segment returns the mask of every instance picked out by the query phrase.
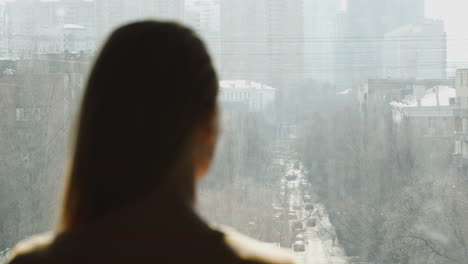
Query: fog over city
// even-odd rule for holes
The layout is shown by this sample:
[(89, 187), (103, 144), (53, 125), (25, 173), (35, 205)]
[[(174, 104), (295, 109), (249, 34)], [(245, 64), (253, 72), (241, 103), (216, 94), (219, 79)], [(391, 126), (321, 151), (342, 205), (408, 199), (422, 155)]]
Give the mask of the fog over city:
[[(219, 78), (220, 135), (214, 163), (206, 179), (200, 184), (196, 208), (204, 218), (213, 223), (230, 226), (273, 247), (287, 248), (297, 257), (298, 263), (461, 264), (468, 261), (468, 21), (466, 0), (91, 0), (24, 0), (4, 1), (0, 5), (0, 264), (14, 245), (25, 238), (54, 228), (71, 150), (77, 114), (90, 70), (103, 42), (117, 26), (143, 19), (171, 20), (188, 25), (204, 40), (212, 56)], [(161, 211), (161, 217), (171, 217)]]

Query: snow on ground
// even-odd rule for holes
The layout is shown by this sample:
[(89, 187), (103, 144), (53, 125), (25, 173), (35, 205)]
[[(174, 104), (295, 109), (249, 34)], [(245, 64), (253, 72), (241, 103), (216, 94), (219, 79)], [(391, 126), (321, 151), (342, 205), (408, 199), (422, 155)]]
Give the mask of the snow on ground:
[[(347, 258), (344, 252), (336, 238), (334, 227), (331, 224), (325, 208), (322, 204), (314, 203), (315, 208), (312, 214), (304, 209), (298, 210), (296, 212), (299, 219), (303, 220), (310, 215), (310, 219), (316, 219), (317, 223), (317, 227), (306, 227), (305, 231), (302, 233), (306, 240), (307, 241), (304, 252), (294, 252), (299, 264), (327, 264), (348, 263)], [(290, 209), (292, 209), (294, 204), (298, 203), (303, 205), (303, 195), (309, 193), (304, 193), (299, 186), (300, 179), (304, 179), (305, 169), (301, 163), (296, 163), (292, 162), (286, 165), (286, 175), (294, 174), (298, 176), (298, 179), (294, 181), (296, 186), (289, 200)]]
[(5, 263), (7, 255), (9, 251), (9, 249), (5, 249), (7, 250), (0, 251), (0, 264), (1, 264)]

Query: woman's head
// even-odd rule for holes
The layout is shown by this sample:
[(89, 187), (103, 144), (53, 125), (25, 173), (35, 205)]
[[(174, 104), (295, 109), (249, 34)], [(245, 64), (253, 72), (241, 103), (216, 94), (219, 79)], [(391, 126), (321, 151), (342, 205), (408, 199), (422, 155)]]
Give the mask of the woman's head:
[(190, 30), (177, 24), (164, 22), (146, 21), (130, 24), (119, 28), (112, 34), (103, 48), (91, 72), (84, 96), (79, 120), (75, 147), (71, 162), (71, 169), (65, 192), (64, 205), (61, 223), (63, 229), (68, 229), (94, 220), (110, 211), (150, 193), (158, 186), (164, 183), (182, 159), (189, 157), (194, 163), (194, 174), (203, 174), (209, 165), (215, 140), (217, 77), (209, 56), (201, 40)]

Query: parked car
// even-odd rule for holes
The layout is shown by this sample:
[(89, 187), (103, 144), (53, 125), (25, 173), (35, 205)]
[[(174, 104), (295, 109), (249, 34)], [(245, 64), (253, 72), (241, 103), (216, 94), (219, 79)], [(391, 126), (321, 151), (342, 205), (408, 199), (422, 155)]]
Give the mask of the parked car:
[(289, 181), (295, 181), (297, 179), (297, 175), (291, 174), (290, 174), (286, 176), (286, 180)]
[(297, 236), (296, 234), (295, 241), (300, 241), (305, 242), (305, 239), (303, 235), (302, 234), (298, 234)]
[(280, 206), (274, 206), (273, 209), (278, 212), (282, 212), (284, 208)]
[(298, 229), (302, 230), (303, 228), (302, 222), (298, 221), (296, 221), (292, 223), (292, 229), (294, 230), (298, 230)]
[(297, 203), (293, 205), (293, 209), (296, 210), (301, 210), (302, 208), (301, 204)]
[(305, 245), (303, 241), (295, 241), (293, 244), (293, 250), (296, 252), (304, 252), (305, 250)]
[(294, 211), (293, 213), (289, 212), (288, 215), (289, 220), (296, 220), (297, 219), (297, 215)]
[(306, 223), (307, 227), (315, 227), (316, 225), (316, 220), (314, 219), (308, 219)]
[(282, 217), (282, 213), (280, 212), (275, 213), (273, 216), (275, 219), (280, 219)]
[(307, 203), (305, 206), (305, 210), (309, 211), (313, 211), (315, 209), (312, 203)]

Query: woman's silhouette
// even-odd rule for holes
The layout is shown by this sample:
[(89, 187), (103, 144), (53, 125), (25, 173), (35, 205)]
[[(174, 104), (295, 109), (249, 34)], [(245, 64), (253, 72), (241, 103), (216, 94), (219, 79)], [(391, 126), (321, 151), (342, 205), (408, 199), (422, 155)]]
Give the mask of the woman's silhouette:
[(151, 21), (145, 21), (123, 26), (111, 35), (94, 65), (84, 94), (75, 143), (63, 199), (63, 206), (57, 230), (49, 234), (39, 235), (19, 244), (13, 252), (11, 263), (247, 263), (292, 263), (292, 257), (282, 251), (266, 249), (262, 244), (230, 231), (219, 231), (209, 226), (197, 216), (193, 209), (196, 196), (195, 185), (206, 173), (212, 160), (217, 137), (217, 77), (209, 56), (202, 42), (191, 30), (177, 24)]

